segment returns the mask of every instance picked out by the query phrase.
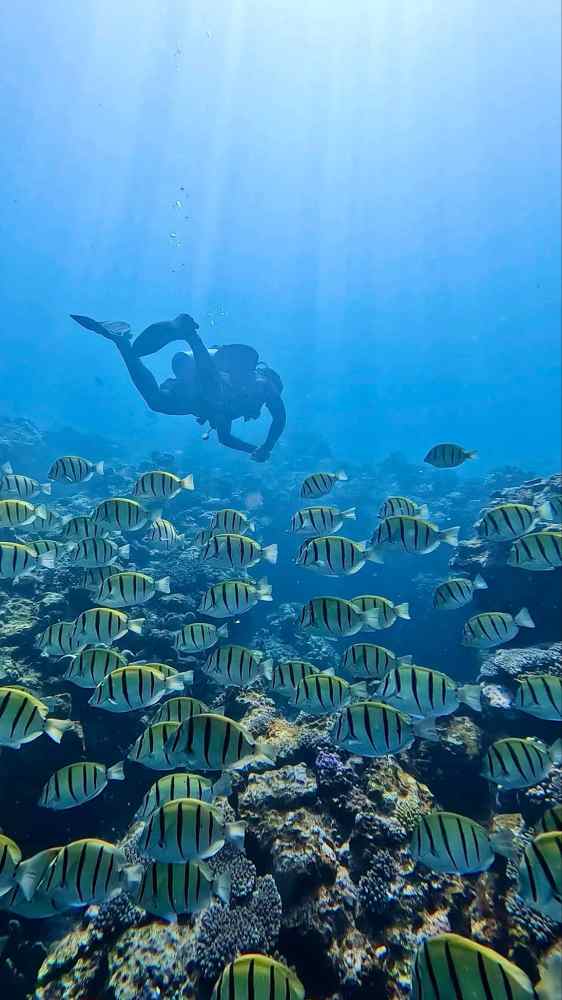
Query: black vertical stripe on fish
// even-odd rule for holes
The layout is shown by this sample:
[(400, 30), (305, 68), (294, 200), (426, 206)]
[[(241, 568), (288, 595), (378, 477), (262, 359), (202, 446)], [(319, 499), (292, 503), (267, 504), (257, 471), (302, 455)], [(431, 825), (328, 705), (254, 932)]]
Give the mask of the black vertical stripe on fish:
[[(456, 816), (456, 821), (458, 830), (458, 834), (461, 842), (465, 863), (468, 867), (470, 865), (468, 854), (466, 839), (462, 823), (460, 819)], [(442, 821), (440, 816), (441, 823)]]
[(453, 985), (455, 996), (455, 1000), (463, 1000), (463, 992), (458, 977), (456, 968), (448, 940), (444, 947), (448, 970), (450, 979)]
[[(229, 745), (230, 741), (230, 734), (231, 726), (229, 722), (225, 725), (224, 730), (223, 743), (221, 751), (221, 755), (220, 759), (223, 764), (227, 762), (228, 750)], [(207, 755), (206, 759), (209, 764)], [(211, 720), (206, 720), (209, 722)], [(207, 725), (205, 728), (207, 729)]]
[[(520, 745), (531, 771), (532, 777), (537, 777), (537, 773), (533, 761), (532, 756), (527, 746), (523, 740), (519, 745)], [(507, 743), (508, 749), (520, 774), (525, 777), (527, 777), (522, 769), (521, 769), (517, 760), (517, 756), (511, 744)]]
[(555, 879), (552, 873), (550, 866), (540, 850), (540, 845), (535, 841), (529, 846), (529, 851), (532, 851), (554, 896), (558, 895), (558, 892)]
[(182, 846), (183, 840), (183, 802), (180, 800), (176, 809), (176, 841), (179, 854), (183, 857), (183, 850)]
[[(93, 894), (95, 894), (97, 886), (98, 879), (104, 852), (102, 846), (98, 850), (97, 856), (92, 876), (92, 888)], [(108, 885), (107, 874), (106, 875), (106, 890)]]
[(485, 959), (481, 952), (478, 950), (477, 955), (478, 972), (485, 996), (485, 1000), (494, 1000), (494, 996), (488, 977)]
[(433, 966), (427, 940), (423, 944), (424, 951), (424, 955), (430, 980), (433, 988), (436, 1000), (441, 1000), (441, 993), (438, 984), (437, 978)]
[[(76, 873), (76, 890), (81, 901), (84, 900), (82, 881), (82, 877), (87, 853), (87, 843), (84, 843), (81, 848)], [(101, 857), (101, 849), (98, 855), (98, 862)]]

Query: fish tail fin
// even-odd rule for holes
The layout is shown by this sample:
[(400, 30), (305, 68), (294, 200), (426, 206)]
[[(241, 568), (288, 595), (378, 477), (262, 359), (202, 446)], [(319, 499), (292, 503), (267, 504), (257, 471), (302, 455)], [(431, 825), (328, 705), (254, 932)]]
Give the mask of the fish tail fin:
[(245, 822), (241, 821), (235, 821), (237, 822), (227, 823), (225, 827), (225, 832), (226, 840), (232, 844), (237, 849), (241, 851), (244, 849), (244, 842), (246, 826)]
[(41, 519), (45, 520), (47, 517), (47, 508), (42, 503), (35, 508), (35, 516)]
[(181, 487), (185, 490), (192, 491), (195, 489), (194, 478), (192, 474), (190, 474), (180, 480)]
[(356, 520), (356, 507), (351, 507), (341, 512), (341, 517), (348, 519)]
[(129, 619), (128, 624), (128, 629), (133, 632), (137, 634), (141, 635), (143, 631), (143, 628), (145, 621), (144, 617), (139, 619)]
[(503, 856), (509, 859), (515, 858), (518, 854), (515, 835), (512, 829), (500, 829), (491, 835), (490, 840), (494, 852)]
[(130, 554), (130, 545), (126, 544), (118, 548), (119, 555), (124, 559), (127, 560)]
[(469, 451), (465, 451), (464, 456), (466, 460), (475, 460), (479, 458), (479, 454), (477, 450), (467, 450)]
[(414, 731), (419, 738), (432, 742), (439, 742), (440, 736), (435, 724), (435, 719), (431, 718), (425, 718), (414, 723)]
[(278, 557), (278, 544), (273, 544), (267, 546), (262, 549), (262, 555), (265, 560), (272, 564), (276, 564)]
[(57, 554), (53, 551), (42, 553), (38, 558), (38, 561), (41, 567), (51, 569), (55, 568), (56, 555)]
[(398, 667), (411, 665), (413, 662), (413, 654), (409, 654), (398, 657), (396, 662)]
[(170, 594), (170, 576), (159, 579), (156, 583), (156, 590), (165, 594)]
[(353, 695), (354, 699), (361, 700), (368, 698), (368, 687), (366, 681), (362, 680), (350, 686), (350, 691)]
[(260, 663), (260, 668), (262, 675), (266, 680), (271, 681), (273, 674), (273, 659), (268, 658), (264, 660)]
[(557, 1000), (560, 996), (560, 983), (562, 980), (562, 953), (559, 951), (551, 954), (544, 964), (539, 967), (540, 975), (540, 979), (535, 989), (538, 1000)]
[(544, 520), (549, 521), (554, 520), (554, 516), (552, 506), (549, 501), (546, 501), (536, 508), (536, 512), (538, 516)]
[(550, 747), (550, 755), (552, 759), (556, 763), (562, 763), (562, 738), (558, 738)]
[(226, 623), (222, 625), (217, 629), (217, 636), (224, 638), (228, 637), (228, 626)]
[(107, 776), (108, 780), (125, 780), (124, 761), (120, 761), (115, 764), (107, 769)]
[(27, 901), (31, 900), (37, 888), (45, 873), (45, 861), (41, 854), (37, 854), (22, 862), (18, 866), (14, 874), (15, 881), (19, 885), (24, 896)]
[(446, 544), (457, 547), (459, 543), (458, 534), (459, 534), (460, 526), (455, 526), (439, 532), (440, 540)]
[(193, 682), (193, 671), (190, 670), (167, 677), (165, 681), (165, 686), (167, 691), (183, 691), (185, 687)]
[(224, 903), (228, 906), (230, 902), (231, 888), (231, 884), (232, 880), (229, 872), (222, 872), (213, 882), (213, 893)]
[(4, 463), (3, 463), (1, 467), (1, 470), (3, 474), (9, 475), (13, 474), (13, 468), (10, 462), (8, 461)]
[(488, 585), (484, 579), (480, 574), (477, 574), (473, 581), (473, 589), (488, 589)]
[(258, 595), (259, 600), (264, 601), (273, 601), (272, 592), (272, 587), (265, 576), (258, 581), (257, 587)]
[(335, 474), (337, 480), (340, 481), (348, 481), (348, 477), (347, 473), (343, 470), (338, 470)]
[(221, 777), (213, 784), (212, 788), (213, 798), (220, 796), (228, 797), (232, 791), (232, 779), (227, 773), (223, 773)]
[(368, 540), (363, 543), (361, 543), (364, 547), (364, 552), (367, 559), (369, 561), (380, 564), (384, 563), (384, 558), (378, 547), (375, 546)]
[(268, 744), (258, 739), (255, 746), (255, 756), (259, 757), (264, 760), (275, 763), (277, 755), (275, 750)]
[(482, 711), (481, 700), (481, 691), (479, 685), (467, 685), (460, 686), (457, 693), (461, 702), (467, 705), (475, 711)]
[(535, 624), (527, 608), (523, 607), (514, 617), (515, 623), (521, 627), (534, 628)]
[(54, 718), (48, 718), (45, 723), (44, 731), (53, 741), (60, 744), (65, 733), (75, 729), (75, 723), (69, 719), (62, 720)]
[(100, 461), (94, 464), (94, 469), (96, 473), (100, 475), (104, 475), (104, 461)]
[(422, 519), (426, 519), (429, 515), (429, 509), (427, 504), (423, 504), (418, 507), (417, 515), (416, 516)]
[(50, 495), (52, 491), (52, 483), (50, 482), (47, 482), (40, 484), (40, 491), (45, 494)]
[(394, 606), (393, 609), (396, 616), (401, 619), (410, 620), (411, 617), (409, 611), (409, 604), (406, 602)]
[(144, 875), (145, 867), (143, 864), (137, 864), (133, 865), (127, 865), (120, 871), (124, 882), (125, 891), (134, 893), (140, 884)]

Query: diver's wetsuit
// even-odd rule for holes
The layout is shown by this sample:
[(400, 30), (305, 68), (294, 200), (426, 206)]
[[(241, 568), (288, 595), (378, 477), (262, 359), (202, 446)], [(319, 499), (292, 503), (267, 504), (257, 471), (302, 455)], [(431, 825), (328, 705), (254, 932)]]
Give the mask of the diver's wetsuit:
[[(285, 407), (281, 398), (282, 384), (276, 373), (266, 368), (261, 372), (256, 369), (259, 354), (246, 345), (234, 345), (218, 348), (214, 357), (210, 354), (197, 333), (198, 326), (190, 317), (184, 314), (171, 321), (164, 321), (150, 325), (131, 343), (126, 324), (101, 323), (88, 317), (72, 315), (76, 322), (114, 342), (121, 354), (134, 384), (151, 410), (172, 415), (194, 415), (200, 423), (208, 422), (216, 430), (220, 442), (229, 448), (250, 453), (256, 461), (265, 461), (283, 431), (286, 421)], [(152, 355), (173, 341), (185, 341), (191, 348), (196, 376), (193, 380), (169, 379), (160, 386), (141, 358)], [(232, 421), (238, 418), (257, 419), (264, 404), (273, 418), (265, 443), (257, 448), (231, 434)]]

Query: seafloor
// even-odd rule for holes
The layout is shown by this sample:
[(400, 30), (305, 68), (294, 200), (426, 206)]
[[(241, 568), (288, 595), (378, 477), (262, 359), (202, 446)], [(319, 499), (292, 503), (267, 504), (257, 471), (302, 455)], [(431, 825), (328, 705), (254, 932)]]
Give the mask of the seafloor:
[[(516, 866), (498, 857), (490, 870), (476, 876), (439, 875), (414, 864), (406, 846), (419, 815), (437, 806), (466, 814), (493, 828), (509, 825), (522, 839), (547, 807), (562, 800), (562, 769), (557, 765), (539, 786), (503, 796), (499, 807), (480, 771), (483, 749), (505, 735), (536, 735), (553, 742), (556, 726), (520, 715), (509, 706), (515, 675), (522, 672), (561, 673), (560, 572), (534, 574), (514, 570), (505, 564), (506, 547), (465, 540), (449, 561), (456, 572), (484, 574), (497, 608), (531, 607), (537, 628), (487, 656), (470, 652), (471, 673), (462, 679), (482, 682), (484, 709), (480, 716), (465, 707), (438, 722), (439, 742), (418, 741), (407, 751), (378, 760), (360, 759), (335, 749), (330, 738), (333, 719), (299, 715), (271, 697), (265, 680), (250, 690), (219, 691), (198, 671), (192, 693), (237, 719), (278, 752), (274, 768), (236, 773), (228, 811), (247, 823), (245, 856), (226, 846), (212, 861), (213, 870), (232, 872), (231, 906), (216, 902), (196, 917), (171, 926), (150, 916), (122, 895), (104, 905), (33, 922), (0, 912), (0, 936), (8, 936), (0, 964), (0, 995), (9, 1000), (182, 1000), (208, 997), (223, 966), (239, 952), (266, 952), (295, 968), (311, 1000), (346, 1000), (357, 997), (401, 1000), (409, 995), (412, 955), (423, 937), (450, 929), (497, 949), (536, 979), (538, 965), (555, 943), (559, 927), (525, 906), (516, 891)], [(63, 565), (0, 586), (0, 683), (20, 684), (43, 697), (57, 697), (56, 713), (85, 721), (87, 759), (112, 763), (123, 758), (149, 718), (141, 713), (111, 716), (87, 707), (89, 693), (61, 681), (61, 663), (38, 655), (35, 638), (51, 621), (72, 619), (92, 601), (76, 584), (76, 572)], [(146, 788), (159, 775), (129, 763), (125, 785), (112, 784), (95, 802), (63, 814), (37, 809), (38, 793), (51, 771), (84, 755), (78, 738), (71, 736), (58, 747), (43, 739), (0, 757), (0, 825), (27, 854), (86, 835), (122, 841)], [(534, 501), (560, 489), (560, 478), (530, 480), (528, 471), (506, 467), (483, 479), (446, 475), (394, 456), (372, 468), (349, 467), (344, 504), (371, 509), (373, 525), (379, 503), (387, 494), (413, 494), (441, 524), (461, 524), (461, 538), (469, 539), (479, 509), (496, 497)], [(167, 513), (189, 541), (205, 524), (206, 513), (221, 506), (239, 506), (258, 493), (257, 534), (269, 543), (283, 537), (298, 502), (297, 483), (317, 465), (313, 440), (297, 461), (277, 461), (273, 470), (250, 465), (244, 474), (205, 468), (205, 485), (176, 499)], [(178, 456), (147, 456), (147, 462), (129, 466), (116, 446), (71, 431), (43, 434), (25, 421), (0, 422), (0, 459), (40, 479), (57, 453), (79, 452), (107, 460), (107, 475), (56, 493), (49, 506), (65, 514), (86, 513), (105, 496), (126, 494), (139, 471), (162, 464), (176, 471), (191, 471)], [(219, 572), (200, 563), (191, 544), (166, 554), (131, 534), (131, 565), (158, 577), (171, 574), (173, 591), (142, 608), (148, 623), (143, 637), (129, 635), (125, 644), (138, 660), (177, 663), (170, 639)], [(279, 660), (298, 656), (326, 667), (337, 664), (342, 643), (297, 631), (294, 620), (300, 597), (288, 568), (279, 585), (280, 598), (245, 617), (235, 637)], [(451, 550), (436, 564), (431, 555), (419, 560), (403, 589), (415, 615), (424, 614)], [(451, 650), (464, 615), (444, 616), (442, 646), (448, 656), (434, 665), (458, 677)], [(428, 649), (439, 649), (436, 635), (427, 637)], [(393, 647), (391, 632), (377, 640)]]

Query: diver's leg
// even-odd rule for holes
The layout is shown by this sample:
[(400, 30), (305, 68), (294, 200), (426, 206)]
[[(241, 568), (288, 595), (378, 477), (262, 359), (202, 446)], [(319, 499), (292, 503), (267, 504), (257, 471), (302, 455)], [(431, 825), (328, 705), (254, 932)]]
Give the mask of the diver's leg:
[(130, 375), (133, 383), (147, 404), (151, 409), (158, 410), (161, 402), (161, 392), (155, 377), (135, 354), (129, 342), (122, 339), (119, 341), (115, 341), (117, 347), (124, 361)]

